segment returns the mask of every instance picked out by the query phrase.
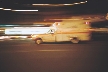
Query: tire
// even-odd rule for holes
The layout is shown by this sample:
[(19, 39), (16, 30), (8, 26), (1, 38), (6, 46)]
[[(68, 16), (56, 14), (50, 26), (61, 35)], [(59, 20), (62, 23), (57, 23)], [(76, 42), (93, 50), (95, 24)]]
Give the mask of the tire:
[(75, 44), (79, 43), (79, 39), (78, 38), (74, 38), (70, 40), (72, 41), (71, 42)]
[(39, 44), (38, 45), (42, 43), (42, 40), (41, 39), (37, 39), (36, 41), (35, 39), (35, 44)]

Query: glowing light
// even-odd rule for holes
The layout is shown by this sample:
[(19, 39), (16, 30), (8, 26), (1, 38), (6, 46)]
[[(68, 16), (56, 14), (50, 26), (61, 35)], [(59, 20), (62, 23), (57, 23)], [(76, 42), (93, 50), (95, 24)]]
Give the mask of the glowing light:
[(63, 4), (66, 5), (75, 5), (73, 4)]
[(79, 3), (73, 3), (76, 4), (81, 4)]
[(0, 30), (0, 31), (4, 31), (5, 30)]
[(90, 24), (90, 22), (85, 22), (85, 24)]
[(83, 2), (82, 2), (70, 4), (31, 4), (33, 5), (37, 5), (46, 6), (44, 5), (53, 6), (60, 6), (71, 5), (83, 3), (86, 3), (87, 1)]
[(9, 38), (9, 36), (0, 36), (0, 39), (4, 39)]
[(4, 9), (2, 8), (0, 8), (0, 9)]
[(22, 38), (27, 38), (27, 36), (19, 36)]
[(7, 29), (5, 30), (5, 34), (42, 34), (46, 33), (51, 29), (49, 28), (41, 28), (37, 27), (39, 28), (17, 28)]
[(34, 5), (51, 5), (49, 4), (31, 4)]
[(51, 20), (81, 20), (79, 19), (48, 19)]
[(39, 11), (37, 10), (11, 10), (14, 11)]
[(2, 9), (5, 10), (12, 10), (10, 9)]
[(30, 36), (34, 37), (38, 37), (38, 35), (31, 34), (33, 35)]
[(79, 2), (82, 3), (86, 3), (84, 2)]

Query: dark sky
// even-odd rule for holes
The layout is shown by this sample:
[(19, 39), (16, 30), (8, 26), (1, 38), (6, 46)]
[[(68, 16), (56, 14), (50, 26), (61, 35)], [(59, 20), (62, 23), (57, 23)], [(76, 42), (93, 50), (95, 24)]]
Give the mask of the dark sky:
[(30, 4), (34, 3), (41, 4), (63, 4), (72, 3), (84, 1), (89, 1), (87, 2), (87, 6), (88, 6), (92, 8), (105, 8), (106, 7), (107, 9), (108, 4), (108, 0), (0, 0), (0, 6), (3, 6), (1, 5), (6, 6), (14, 5), (15, 3), (22, 4)]
[[(5, 7), (16, 8), (20, 7), (18, 8), (24, 8), (20, 5), (25, 4), (33, 4), (34, 3), (41, 4), (45, 3), (43, 4), (64, 4), (65, 2), (65, 4), (69, 3), (73, 3), (77, 2), (86, 1), (86, 0), (0, 0), (0, 6)], [(106, 12), (104, 13), (108, 12), (108, 0), (87, 0), (88, 2), (86, 4), (80, 5), (76, 5), (69, 8), (66, 7), (66, 9), (72, 10), (70, 9), (74, 10), (73, 9), (81, 11), (85, 10), (89, 12), (90, 11), (91, 12), (95, 11), (100, 12)], [(15, 3), (18, 3), (18, 5), (15, 5)]]
[(6, 2), (10, 3), (14, 2), (23, 3), (47, 3), (54, 4), (67, 3), (71, 3), (75, 2), (86, 1), (84, 0), (0, 0), (0, 1), (5, 3)]
[(95, 10), (102, 12), (108, 12), (108, 0), (91, 0), (93, 1), (88, 1), (88, 9), (89, 7), (92, 11), (92, 9)]
[[(3, 20), (5, 22), (10, 20), (14, 20), (15, 19), (19, 21), (22, 20), (24, 21), (24, 18), (26, 22), (27, 21), (26, 18), (31, 19), (32, 22), (33, 19), (37, 20), (34, 18), (38, 18), (39, 20), (39, 17), (44, 18), (44, 16), (58, 16), (67, 15), (71, 16), (69, 15), (80, 14), (91, 14), (104, 13), (104, 14), (108, 13), (108, 0), (86, 0), (89, 1), (85, 4), (71, 6), (65, 7), (60, 8), (62, 7), (54, 7), (56, 8), (52, 7), (49, 8), (45, 7), (39, 7), (38, 9), (36, 5), (35, 7), (37, 8), (34, 8), (39, 10), (40, 11), (33, 13), (35, 12), (22, 12), (24, 13), (20, 12), (16, 12), (8, 11), (0, 10), (0, 18), (1, 22)], [(26, 8), (21, 5), (23, 4), (33, 4), (31, 3), (44, 4), (42, 3), (47, 4), (65, 4), (70, 3), (68, 4), (72, 3), (84, 1), (87, 1), (85, 0), (0, 0), (0, 6), (6, 7), (10, 7), (12, 10), (12, 8), (16, 8), (17, 10), (17, 8), (21, 9), (22, 8)], [(18, 3), (16, 6), (15, 3)], [(41, 14), (36, 14), (39, 13)], [(59, 14), (54, 14), (57, 13)], [(41, 13), (42, 12), (44, 13)]]
[(87, 1), (93, 3), (106, 3), (107, 2), (108, 4), (108, 0), (0, 0), (2, 2), (6, 2), (10, 3), (14, 2), (25, 3), (48, 3), (52, 4), (57, 3), (57, 4), (64, 3), (71, 3), (76, 2)]

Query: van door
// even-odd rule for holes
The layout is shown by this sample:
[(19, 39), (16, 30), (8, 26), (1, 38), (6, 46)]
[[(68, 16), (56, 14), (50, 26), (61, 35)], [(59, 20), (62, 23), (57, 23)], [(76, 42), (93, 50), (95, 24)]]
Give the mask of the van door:
[(48, 33), (43, 36), (42, 39), (44, 42), (55, 42), (55, 31), (53, 30), (49, 30)]
[(62, 31), (58, 31), (56, 32), (55, 41), (58, 42), (62, 42), (63, 40), (62, 35)]

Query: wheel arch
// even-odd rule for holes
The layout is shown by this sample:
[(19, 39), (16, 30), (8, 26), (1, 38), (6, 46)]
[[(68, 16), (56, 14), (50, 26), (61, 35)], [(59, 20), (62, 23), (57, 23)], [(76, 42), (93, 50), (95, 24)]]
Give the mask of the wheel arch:
[(42, 40), (42, 38), (37, 38), (34, 40)]

